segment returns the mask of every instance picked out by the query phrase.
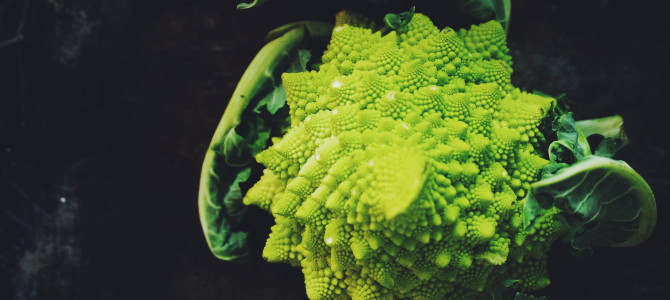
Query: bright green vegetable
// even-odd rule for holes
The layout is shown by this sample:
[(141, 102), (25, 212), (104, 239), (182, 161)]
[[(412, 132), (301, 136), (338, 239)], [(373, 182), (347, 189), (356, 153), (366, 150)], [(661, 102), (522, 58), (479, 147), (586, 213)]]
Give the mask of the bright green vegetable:
[[(251, 135), (244, 139), (234, 131), (240, 120), (217, 130), (212, 149), (223, 140), (223, 152), (210, 154), (231, 166), (238, 161), (229, 159), (251, 154), (265, 167), (262, 177), (244, 196), (244, 204), (255, 205), (271, 213), (276, 221), (262, 254), (270, 262), (286, 262), (302, 268), (309, 299), (383, 299), (400, 298), (423, 299), (469, 299), (484, 295), (499, 295), (502, 288), (531, 292), (550, 284), (546, 272), (547, 251), (553, 242), (563, 236), (579, 249), (594, 245), (626, 246), (636, 244), (648, 237), (655, 224), (655, 205), (650, 188), (628, 165), (608, 159), (624, 144), (620, 118), (575, 122), (569, 113), (554, 120), (553, 128), (559, 140), (550, 144), (545, 138), (557, 102), (551, 97), (525, 92), (511, 85), (512, 61), (506, 43), (505, 31), (498, 21), (490, 21), (466, 30), (438, 29), (427, 16), (415, 12), (408, 20), (393, 20), (388, 35), (365, 27), (368, 22), (340, 13), (328, 46), (316, 70), (286, 72), (267, 94), (277, 95), (284, 90), (288, 113), (275, 97), (250, 97), (255, 104), (237, 101), (222, 122), (245, 112), (263, 113), (262, 105), (275, 117), (274, 122), (249, 121)], [(220, 226), (235, 218), (242, 192), (238, 183), (248, 180), (249, 160), (242, 160), (233, 178), (218, 186), (220, 167), (205, 159), (200, 204), (201, 216), (210, 247), (217, 256), (227, 260), (244, 241), (227, 236), (233, 229)], [(281, 29), (274, 34), (281, 42), (303, 33), (302, 26)], [(593, 156), (586, 138), (594, 133), (605, 137)], [(260, 151), (271, 134), (272, 146)], [(240, 86), (253, 91), (250, 80)], [(291, 51), (297, 51), (296, 42), (289, 42)]]

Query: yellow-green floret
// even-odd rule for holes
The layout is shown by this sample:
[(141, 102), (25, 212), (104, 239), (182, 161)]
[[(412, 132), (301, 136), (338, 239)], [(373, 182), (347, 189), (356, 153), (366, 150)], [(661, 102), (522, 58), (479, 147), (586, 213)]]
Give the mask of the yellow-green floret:
[(256, 156), (257, 161), (266, 166), (263, 176), (245, 196), (245, 204), (258, 206), (272, 213), (276, 221), (263, 252), (265, 259), (274, 262), (288, 262), (303, 269), (309, 299), (468, 299), (491, 290), (505, 280), (516, 280), (521, 290), (535, 290), (547, 285), (546, 252), (565, 227), (552, 209), (529, 229), (522, 226), (523, 196), (548, 162), (540, 155), (543, 137), (539, 128), (555, 100), (530, 94), (513, 87), (510, 81), (512, 63), (502, 27), (494, 21), (457, 31), (447, 28), (440, 30), (424, 15), (417, 13), (405, 29), (383, 35), (370, 29), (343, 24), (334, 28), (331, 42), (323, 56), (323, 64), (315, 71), (283, 75), (291, 124), (284, 137), (273, 139), (273, 145)]

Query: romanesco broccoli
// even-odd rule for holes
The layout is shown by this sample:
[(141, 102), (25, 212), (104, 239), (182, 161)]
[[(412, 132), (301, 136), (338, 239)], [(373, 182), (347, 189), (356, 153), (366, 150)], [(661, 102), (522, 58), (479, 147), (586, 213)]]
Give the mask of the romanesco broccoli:
[(317, 71), (282, 74), (291, 124), (283, 138), (273, 138), (273, 145), (255, 157), (265, 168), (262, 178), (245, 195), (244, 204), (257, 206), (271, 213), (276, 221), (262, 254), (270, 262), (286, 262), (303, 269), (308, 297), (312, 299), (381, 299), (400, 298), (423, 299), (469, 299), (511, 278), (521, 290), (534, 290), (547, 286), (546, 253), (552, 242), (566, 229), (555, 208), (544, 211), (528, 229), (523, 226), (523, 198), (548, 161), (542, 157), (540, 147), (545, 141), (539, 127), (555, 102), (552, 98), (523, 92), (511, 84), (512, 62), (502, 26), (494, 20), (468, 29), (438, 29), (427, 16), (416, 13), (407, 26), (383, 35), (368, 28), (338, 23)]

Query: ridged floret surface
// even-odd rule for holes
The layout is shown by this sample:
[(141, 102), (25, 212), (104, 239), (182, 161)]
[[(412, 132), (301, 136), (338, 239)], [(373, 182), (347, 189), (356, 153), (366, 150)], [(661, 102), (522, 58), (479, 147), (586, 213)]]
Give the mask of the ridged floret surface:
[(564, 229), (555, 212), (550, 211), (535, 222), (530, 230), (522, 225), (523, 197), (548, 161), (542, 157), (539, 147), (544, 141), (540, 127), (554, 100), (546, 97), (530, 94), (513, 87), (510, 81), (512, 63), (502, 27), (494, 21), (458, 31), (447, 28), (439, 30), (426, 15), (416, 14), (406, 28), (383, 35), (370, 29), (343, 24), (334, 28), (331, 42), (322, 58), (323, 64), (315, 71), (283, 75), (291, 124), (284, 136), (273, 140), (273, 145), (255, 157), (265, 168), (263, 176), (245, 196), (245, 204), (258, 206), (272, 214), (276, 221), (263, 252), (265, 259), (274, 262), (286, 262), (303, 269), (308, 298), (313, 299), (468, 299), (492, 289), (506, 280), (515, 280), (522, 290), (535, 290), (547, 286), (546, 251)]

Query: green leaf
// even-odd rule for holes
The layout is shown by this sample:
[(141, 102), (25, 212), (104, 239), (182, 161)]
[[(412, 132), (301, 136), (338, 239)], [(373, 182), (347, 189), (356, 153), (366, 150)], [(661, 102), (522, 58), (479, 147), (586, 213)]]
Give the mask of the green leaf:
[(598, 156), (591, 155), (568, 167), (562, 169), (553, 176), (533, 183), (525, 200), (524, 215), (524, 225), (529, 229), (534, 221), (548, 209), (555, 206), (563, 211), (562, 215), (565, 219), (569, 228), (565, 238), (576, 249), (584, 249), (593, 246), (606, 246), (619, 247), (639, 244), (650, 236), (656, 223), (656, 206), (654, 196), (649, 186), (640, 175), (624, 162)]
[(221, 224), (221, 227), (217, 229), (216, 233), (221, 234), (217, 236), (210, 236), (212, 242), (214, 246), (210, 248), (211, 252), (219, 259), (229, 261), (239, 259), (248, 255), (249, 251), (247, 244), (248, 233), (240, 231), (233, 231), (228, 222), (224, 220)]
[(248, 234), (245, 232), (235, 230), (235, 227), (239, 225), (246, 211), (246, 207), (242, 202), (243, 194), (240, 188), (240, 183), (248, 181), (251, 169), (249, 168), (243, 168), (235, 177), (232, 184), (227, 187), (227, 191), (223, 199), (223, 207), (217, 204), (213, 204), (213, 209), (218, 211), (220, 215), (216, 220), (220, 220), (220, 223), (212, 222), (206, 232), (215, 246), (211, 250), (215, 256), (225, 260), (231, 260), (246, 256), (249, 251), (246, 242)]
[(575, 158), (580, 159), (586, 155), (586, 153), (590, 154), (590, 148), (583, 148), (588, 146), (588, 144), (584, 145), (580, 144), (580, 133), (575, 121), (571, 112), (569, 112), (556, 119), (552, 124), (552, 130), (556, 132), (558, 141), (574, 153)]
[(279, 109), (285, 105), (286, 101), (286, 97), (284, 88), (282, 83), (278, 83), (280, 84), (274, 88), (269, 92), (262, 98), (257, 103), (253, 110), (256, 113), (261, 113), (260, 109), (265, 106), (268, 112), (275, 114)]
[[(543, 178), (549, 177), (562, 168), (581, 160), (585, 157), (593, 154), (604, 157), (613, 157), (615, 153), (628, 143), (627, 137), (623, 128), (623, 120), (619, 115), (602, 118), (575, 122), (571, 112), (568, 112), (556, 118), (552, 124), (552, 130), (556, 132), (557, 137), (557, 141), (552, 142), (549, 146), (549, 152), (550, 164), (546, 166), (543, 172)], [(593, 153), (587, 138), (595, 135), (600, 135), (604, 139), (594, 148), (596, 149)]]
[(247, 233), (238, 229), (241, 223), (246, 207), (241, 203), (242, 195), (239, 184), (249, 179), (250, 168), (228, 168), (227, 173), (222, 173), (221, 169), (226, 167), (220, 156), (215, 156), (208, 152), (205, 158), (205, 162), (211, 169), (204, 170), (201, 179), (199, 206), (199, 212), (201, 216), (201, 223), (207, 241), (211, 251), (217, 258), (224, 260), (234, 260), (246, 256), (249, 252), (247, 245)]
[(410, 22), (413, 17), (415, 13), (415, 8), (416, 7), (412, 6), (409, 11), (397, 14), (389, 13), (385, 15), (384, 20), (385, 24), (390, 28), (397, 30), (402, 29)]
[[(214, 255), (223, 260), (233, 260), (245, 256), (248, 252), (246, 245), (247, 233), (240, 231), (241, 220), (245, 212), (242, 202), (242, 193), (239, 184), (248, 180), (254, 156), (265, 148), (272, 130), (277, 131), (286, 126), (284, 117), (274, 115), (285, 103), (280, 75), (288, 70), (303, 71), (309, 58), (309, 52), (299, 50), (307, 38), (318, 37), (328, 31), (332, 26), (317, 22), (302, 22), (292, 27), (285, 27), (264, 47), (259, 51), (241, 78), (218, 125), (204, 159), (201, 172), (198, 205), (201, 225), (208, 245)], [(269, 123), (264, 121), (268, 111), (271, 115)], [(267, 112), (259, 108), (267, 106)]]
[[(270, 128), (264, 126), (256, 130), (255, 133), (254, 138), (248, 143), (251, 156), (254, 156), (263, 150), (267, 147), (267, 142), (270, 137)], [(257, 122), (262, 122), (263, 119), (257, 118)]]
[(511, 0), (457, 0), (457, 4), (462, 12), (475, 18), (481, 20), (491, 19), (494, 15), (497, 21), (501, 23), (507, 33), (511, 11)]
[(568, 112), (555, 119), (552, 125), (552, 130), (556, 132), (557, 140), (553, 142), (549, 145), (549, 156), (551, 163), (561, 165), (574, 163), (591, 154), (591, 151), (588, 142), (576, 124), (571, 112)]
[[(277, 111), (285, 105), (286, 99), (285, 91), (280, 79), (272, 78), (272, 88), (257, 103), (253, 110), (256, 113), (260, 113), (260, 108), (264, 106), (266, 107), (267, 111), (274, 115)], [(303, 49), (298, 49), (292, 56), (285, 72), (289, 73), (302, 72), (307, 71), (307, 64), (311, 58), (311, 51)], [(275, 82), (279, 82), (279, 84), (275, 86)]]
[(254, 0), (253, 2), (249, 3), (241, 3), (237, 4), (237, 9), (239, 10), (248, 9), (262, 4), (268, 0)]
[[(227, 165), (240, 167), (248, 165), (252, 160), (254, 155), (261, 151), (265, 148), (270, 135), (270, 128), (266, 126), (262, 118), (256, 117), (251, 120), (229, 130), (224, 137), (223, 142), (222, 156), (223, 156)], [(243, 136), (237, 133), (237, 131), (240, 126), (244, 126), (243, 131), (246, 132), (247, 136)]]
[(223, 202), (224, 208), (221, 213), (224, 213), (234, 221), (240, 221), (243, 214), (246, 210), (246, 206), (242, 202), (243, 194), (240, 187), (240, 183), (246, 182), (249, 178), (251, 171), (249, 167), (243, 169), (237, 174), (232, 184), (229, 186), (228, 191), (223, 198)]
[(303, 72), (307, 70), (307, 64), (311, 58), (311, 51), (304, 49), (298, 49), (291, 59), (289, 66), (285, 72), (290, 73)]
[(606, 157), (613, 157), (615, 153), (628, 143), (628, 139), (623, 128), (623, 120), (619, 115), (596, 119), (579, 121), (575, 125), (582, 131), (583, 135), (587, 138), (593, 135), (599, 135), (603, 137), (603, 139), (596, 148), (594, 152), (595, 155)]
[(246, 149), (245, 144), (245, 138), (236, 133), (236, 128), (231, 128), (225, 135), (223, 145), (223, 155), (226, 159), (226, 160), (232, 164), (232, 157), (241, 157)]
[[(627, 141), (623, 126), (623, 119), (618, 116), (575, 122), (572, 113), (566, 113), (555, 119), (552, 125), (558, 140), (551, 143), (549, 147), (550, 163), (543, 169), (542, 180), (533, 183), (525, 200), (524, 213), (524, 225), (529, 229), (536, 218), (543, 215), (550, 208), (557, 207), (563, 211), (563, 215), (569, 228), (566, 237), (576, 250), (586, 249), (593, 245), (615, 246), (628, 246), (637, 244), (649, 237), (656, 223), (656, 208), (654, 196), (650, 188), (643, 178), (624, 162), (610, 159)], [(587, 138), (594, 135), (600, 135), (604, 138), (596, 147), (596, 151), (592, 154)]]

